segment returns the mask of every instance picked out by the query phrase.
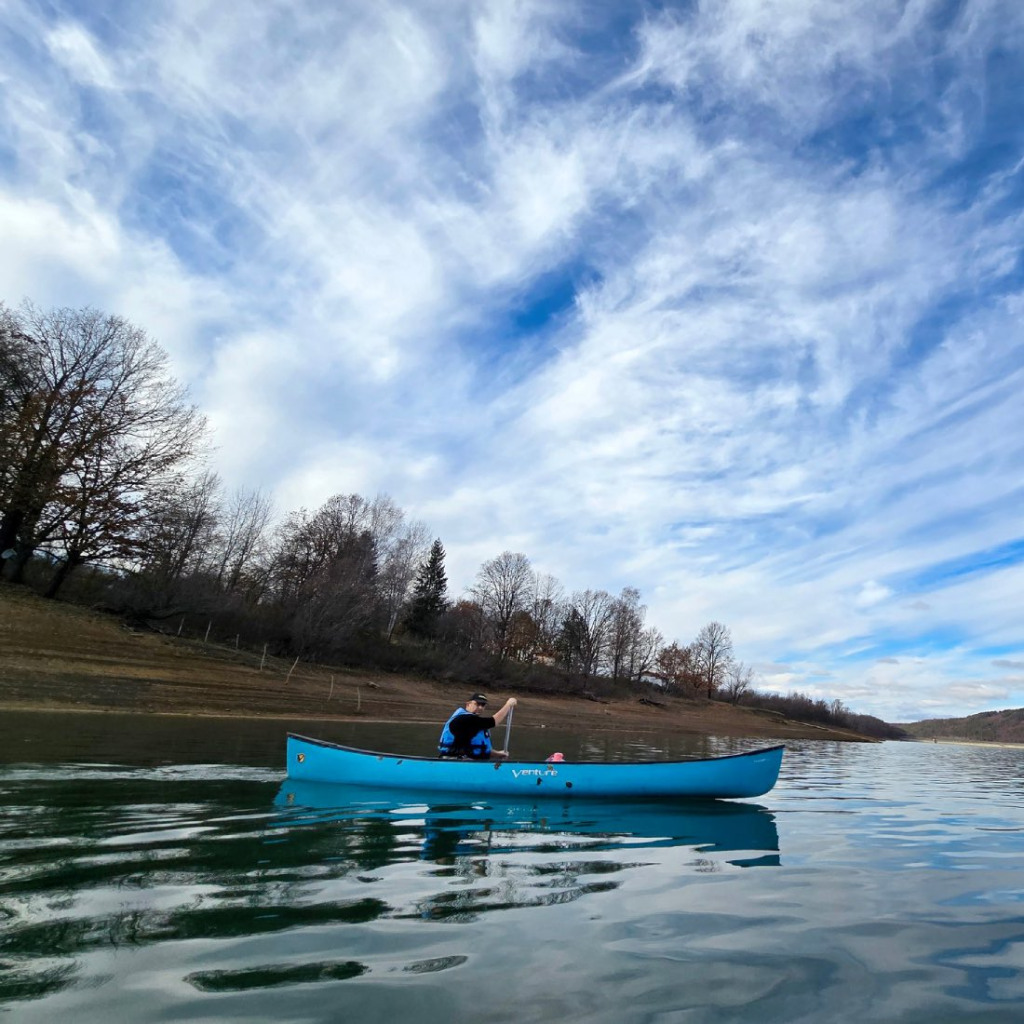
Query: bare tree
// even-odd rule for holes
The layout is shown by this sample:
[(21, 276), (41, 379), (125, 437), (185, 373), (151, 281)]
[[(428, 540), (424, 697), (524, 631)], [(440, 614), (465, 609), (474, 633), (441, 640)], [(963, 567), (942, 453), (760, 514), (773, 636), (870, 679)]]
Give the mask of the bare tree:
[(229, 500), (223, 519), (223, 523), (218, 542), (219, 550), (216, 573), (218, 584), (228, 592), (236, 592), (260, 552), (273, 516), (273, 499), (258, 489), (237, 488)]
[(389, 640), (408, 601), (417, 572), (427, 553), (429, 536), (425, 525), (419, 522), (400, 524), (387, 540), (381, 558), (378, 588), (386, 624), (385, 631)]
[(60, 309), (45, 313), (26, 303), (16, 315), (5, 307), (0, 316), (0, 345), (5, 374), (0, 449), (9, 458), (0, 477), (0, 550), (15, 549), (7, 574), (16, 581), (34, 550), (45, 543), (65, 560), (55, 580), (56, 588), (76, 564), (98, 558), (124, 555), (137, 539), (146, 496), (153, 493), (200, 450), (206, 425), (167, 370), (167, 356), (144, 332), (124, 319), (90, 310)]
[(614, 679), (633, 678), (636, 649), (641, 640), (646, 609), (640, 602), (640, 592), (636, 588), (626, 587), (612, 603), (608, 650), (609, 672)]
[(69, 468), (46, 511), (52, 513), (52, 524), (42, 542), (61, 559), (44, 596), (54, 598), (69, 574), (80, 564), (99, 561), (121, 566), (136, 563), (145, 550), (146, 523), (160, 514), (160, 499), (170, 483), (175, 469), (193, 453), (206, 426), (191, 408), (169, 406), (156, 412), (147, 427), (128, 437), (116, 429), (79, 455)]
[(304, 510), (291, 515), (278, 532), (272, 577), (274, 594), (295, 625), (295, 634), (306, 646), (342, 643), (358, 629), (375, 629), (389, 638), (409, 596), (411, 584), (428, 547), (427, 529), (419, 522), (406, 523), (404, 513), (386, 494), (369, 501), (357, 494), (334, 495), (312, 516)]
[(357, 630), (371, 624), (377, 609), (376, 584), (378, 569), (378, 548), (371, 529), (373, 522), (370, 504), (357, 495), (336, 495), (328, 500), (314, 515), (302, 510), (292, 514), (279, 530), (273, 568), (273, 584), (276, 598), (292, 626), (293, 638), (300, 649), (327, 651), (334, 645), (343, 643)]
[(709, 699), (713, 697), (716, 690), (722, 684), (727, 670), (732, 661), (733, 645), (730, 631), (725, 625), (713, 620), (701, 629), (693, 644), (698, 673)]
[(365, 532), (346, 540), (340, 550), (330, 561), (322, 574), (312, 579), (292, 618), (292, 635), (298, 647), (316, 653), (326, 653), (341, 648), (361, 629), (375, 627), (375, 601), (376, 553), (371, 534)]
[[(31, 440), (30, 432), (34, 406), (38, 399), (36, 384), (38, 374), (34, 364), (36, 353), (33, 339), (24, 334), (20, 319), (5, 305), (0, 302), (0, 511), (6, 518), (17, 494), (25, 451)], [(4, 535), (5, 547), (13, 540), (14, 534), (8, 531)]]
[(603, 662), (609, 646), (614, 609), (612, 598), (605, 590), (595, 591), (589, 590), (573, 593), (571, 604), (576, 616), (575, 620), (578, 631), (578, 649), (580, 670), (585, 677), (589, 678), (596, 674)]
[(506, 551), (496, 558), (484, 563), (478, 572), (471, 594), (480, 606), (492, 632), (495, 651), (502, 660), (509, 655), (508, 645), (510, 625), (516, 613), (524, 610), (534, 586), (534, 574), (528, 558), (525, 554)]
[(366, 506), (367, 526), (375, 546), (378, 568), (376, 583), (376, 596), (381, 616), (383, 632), (389, 639), (406, 605), (418, 567), (425, 557), (429, 546), (429, 538), (426, 526), (418, 521), (406, 521), (405, 513), (387, 494), (379, 494)]
[(406, 524), (404, 511), (398, 507), (390, 496), (385, 494), (378, 494), (368, 505), (366, 511), (369, 518), (368, 528), (379, 549), (383, 551), (393, 544)]
[(744, 695), (752, 690), (755, 682), (755, 674), (753, 669), (741, 662), (729, 662), (721, 690), (722, 695), (733, 704), (739, 704)]
[(332, 563), (352, 551), (355, 543), (360, 537), (375, 541), (372, 529), (373, 517), (370, 503), (357, 494), (331, 496), (314, 514), (302, 509), (291, 514), (277, 532), (277, 549), (275, 555), (275, 583), (279, 597), (287, 602), (309, 587), (321, 584), (329, 574)]
[(536, 628), (534, 649), (530, 651), (530, 661), (539, 655), (550, 659), (555, 654), (558, 636), (565, 613), (564, 589), (559, 581), (551, 574), (541, 573), (535, 575), (534, 585), (529, 604), (529, 613)]
[(664, 637), (658, 629), (652, 627), (641, 631), (630, 653), (630, 678), (637, 682), (642, 681), (644, 677), (652, 672), (664, 643)]
[(220, 479), (216, 473), (208, 471), (191, 481), (175, 479), (163, 493), (155, 495), (152, 512), (142, 530), (142, 569), (166, 587), (171, 587), (185, 575), (200, 572), (207, 568), (221, 514), (220, 495)]

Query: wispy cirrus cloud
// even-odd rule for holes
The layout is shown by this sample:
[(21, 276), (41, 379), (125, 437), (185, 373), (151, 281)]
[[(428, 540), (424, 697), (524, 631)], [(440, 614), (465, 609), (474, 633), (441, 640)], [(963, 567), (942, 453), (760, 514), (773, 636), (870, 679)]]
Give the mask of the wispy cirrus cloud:
[(1013, 3), (739, 2), (663, 5), (266, 3), (244, 13), (198, 0), (120, 8), (117, 19), (89, 4), (14, 2), (0, 38), (4, 116), (0, 125), (0, 268), (9, 301), (96, 305), (129, 315), (165, 344), (216, 429), (218, 467), (230, 480), (273, 487), (280, 507), (314, 506), (336, 491), (387, 492), (445, 539), (453, 584), (468, 584), (480, 560), (513, 547), (573, 588), (638, 586), (663, 632), (687, 640), (709, 618), (725, 621), (767, 685), (804, 690), (891, 718), (966, 712), (1024, 697), (1011, 664), (1024, 643), (1011, 611), (1020, 598), (1020, 473), (1022, 129), (1019, 115), (1024, 17)]

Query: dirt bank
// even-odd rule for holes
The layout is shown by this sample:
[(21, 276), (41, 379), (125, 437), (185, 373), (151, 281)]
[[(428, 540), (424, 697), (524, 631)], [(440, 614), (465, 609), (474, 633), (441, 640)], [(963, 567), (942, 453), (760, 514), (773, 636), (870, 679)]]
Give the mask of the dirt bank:
[[(38, 598), (18, 588), (0, 584), (0, 708), (123, 712), (316, 719), (350, 719), (437, 722), (468, 696), (464, 687), (402, 676), (286, 662), (226, 646), (132, 630), (109, 616)], [(739, 708), (717, 702), (658, 697), (658, 707), (629, 696), (604, 703), (577, 697), (521, 694), (515, 720), (525, 727), (568, 716), (589, 728), (646, 728), (706, 735), (843, 740), (863, 740), (854, 733), (790, 721), (778, 714)], [(509, 694), (493, 692), (492, 703)]]

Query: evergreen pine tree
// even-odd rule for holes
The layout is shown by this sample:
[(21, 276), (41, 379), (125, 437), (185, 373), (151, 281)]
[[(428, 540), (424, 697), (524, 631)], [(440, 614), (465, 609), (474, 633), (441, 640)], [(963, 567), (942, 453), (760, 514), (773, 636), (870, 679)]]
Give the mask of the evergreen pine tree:
[(441, 615), (448, 608), (447, 591), (447, 579), (444, 566), (445, 551), (440, 539), (436, 539), (431, 547), (428, 557), (417, 572), (409, 611), (406, 617), (406, 627), (411, 634), (426, 637), (433, 636)]
[(564, 619), (555, 643), (556, 651), (562, 664), (570, 672), (578, 671), (582, 660), (582, 650), (587, 636), (587, 625), (575, 606)]

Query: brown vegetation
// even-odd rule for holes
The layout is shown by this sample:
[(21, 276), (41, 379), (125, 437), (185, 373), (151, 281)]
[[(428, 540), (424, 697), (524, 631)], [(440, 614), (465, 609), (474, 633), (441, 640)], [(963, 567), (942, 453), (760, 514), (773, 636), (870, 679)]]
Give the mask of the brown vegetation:
[[(9, 708), (325, 719), (367, 719), (438, 722), (467, 695), (463, 684), (294, 662), (220, 644), (160, 635), (130, 627), (114, 617), (38, 598), (22, 588), (0, 585), (0, 707)], [(781, 714), (665, 694), (654, 701), (632, 694), (592, 700), (583, 695), (525, 694), (517, 711), (517, 723), (527, 727), (567, 715), (586, 728), (644, 728), (708, 735), (841, 740), (864, 739), (853, 732), (789, 720)]]

